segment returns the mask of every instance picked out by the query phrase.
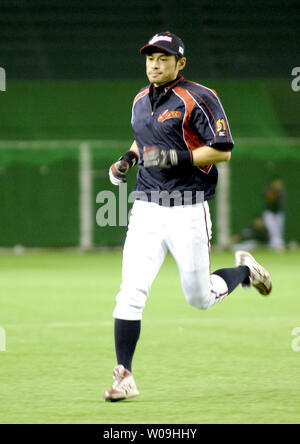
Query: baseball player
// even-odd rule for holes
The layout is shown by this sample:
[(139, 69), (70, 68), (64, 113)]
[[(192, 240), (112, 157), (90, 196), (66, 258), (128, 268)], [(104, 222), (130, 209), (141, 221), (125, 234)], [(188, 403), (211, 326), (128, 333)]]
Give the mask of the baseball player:
[(271, 292), (272, 284), (270, 275), (247, 251), (236, 252), (236, 267), (217, 270), (211, 275), (210, 268), (210, 250), (211, 222), (208, 203), (214, 197), (218, 174), (215, 164), (230, 160), (233, 143), (226, 115), (217, 94), (209, 88), (184, 79), (180, 74), (186, 65), (185, 50), (182, 40), (170, 32), (163, 32), (155, 35), (139, 51), (146, 56), (146, 71), (150, 84), (139, 92), (133, 101), (132, 114), (132, 126), (135, 140), (130, 148), (108, 171), (112, 184), (119, 185), (126, 181), (126, 174), (133, 165), (138, 164), (136, 199), (133, 205), (123, 252), (122, 281), (113, 315), (115, 319), (115, 344), (117, 364), (113, 371), (113, 386), (104, 393), (104, 400), (115, 401), (131, 398), (139, 394), (132, 373), (132, 360), (139, 337), (143, 310), (153, 281), (159, 270), (169, 250), (173, 256), (178, 266), (183, 292), (188, 303), (198, 309), (207, 309), (222, 300), (240, 284), (245, 287), (253, 286), (264, 296)]
[(284, 225), (285, 221), (284, 206), (286, 195), (283, 179), (279, 177), (275, 177), (269, 187), (265, 191), (264, 195), (265, 199), (265, 209), (263, 213), (263, 217), (265, 225), (268, 231), (269, 239), (269, 245), (271, 249), (279, 251), (284, 249), (285, 242), (284, 241)]

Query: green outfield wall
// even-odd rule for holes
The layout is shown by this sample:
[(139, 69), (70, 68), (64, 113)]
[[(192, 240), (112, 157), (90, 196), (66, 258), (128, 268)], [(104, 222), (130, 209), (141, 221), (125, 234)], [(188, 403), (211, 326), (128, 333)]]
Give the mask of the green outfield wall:
[[(38, 148), (38, 144), (34, 149), (0, 149), (0, 185), (1, 195), (0, 218), (0, 247), (12, 247), (18, 245), (29, 247), (67, 247), (79, 245), (80, 239), (79, 197), (80, 193), (79, 168), (79, 149), (70, 147), (66, 148), (62, 142), (61, 147), (51, 148)], [(243, 142), (238, 139), (230, 164), (231, 187), (230, 200), (231, 234), (238, 234), (243, 228), (248, 227), (253, 219), (263, 211), (263, 191), (274, 175), (280, 174), (284, 180), (287, 189), (286, 216), (286, 241), (300, 241), (299, 223), (300, 219), (300, 175), (300, 143), (275, 140), (262, 142)], [(95, 246), (121, 246), (125, 238), (126, 226), (118, 226), (119, 190), (110, 183), (107, 175), (110, 164), (122, 154), (122, 143), (116, 143), (114, 148), (110, 142), (108, 149), (102, 146), (91, 149), (92, 167), (92, 241)], [(97, 195), (104, 190), (114, 192), (116, 197), (117, 226), (99, 227), (96, 222), (97, 212), (106, 201), (96, 203)], [(135, 182), (136, 168), (128, 174), (128, 194), (132, 191)], [(271, 142), (274, 148), (274, 158), (268, 158), (267, 154), (259, 156), (252, 154), (258, 151), (267, 153)], [(215, 200), (210, 205), (213, 222), (216, 223)], [(281, 149), (286, 147), (290, 157), (283, 157)], [(216, 235), (214, 231), (213, 243), (216, 243)], [(128, 212), (132, 206), (128, 203)]]
[[(138, 90), (148, 83), (144, 80), (129, 80), (49, 81), (11, 81), (7, 80), (7, 91), (0, 94), (0, 131), (2, 140), (63, 139), (110, 139), (127, 140), (132, 137), (130, 122), (132, 101)], [(193, 79), (217, 91), (226, 110), (234, 137), (253, 137), (300, 136), (299, 116), (300, 112), (300, 92), (293, 91), (291, 86), (292, 75), (279, 79), (235, 79), (225, 80)]]

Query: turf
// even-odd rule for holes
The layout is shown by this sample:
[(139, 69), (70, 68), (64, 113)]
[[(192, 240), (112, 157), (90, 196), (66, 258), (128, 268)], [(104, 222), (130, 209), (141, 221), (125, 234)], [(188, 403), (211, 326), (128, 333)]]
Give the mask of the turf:
[[(145, 310), (141, 336), (136, 353), (133, 368), (136, 382), (141, 393), (139, 398), (120, 403), (103, 403), (102, 394), (112, 383), (112, 369), (115, 364), (112, 312), (120, 281), (121, 252), (109, 252), (84, 255), (67, 253), (27, 254), (19, 256), (9, 255), (0, 256), (0, 276), (1, 294), (0, 325), (6, 331), (6, 351), (0, 352), (0, 374), (1, 388), (0, 423), (92, 423), (105, 424), (128, 423), (166, 424), (239, 423), (300, 423), (299, 383), (300, 377), (300, 352), (292, 351), (292, 330), (300, 325), (300, 275), (299, 271), (300, 253), (293, 251), (285, 253), (257, 252), (256, 256), (269, 268), (273, 276), (274, 290), (270, 298), (263, 298), (255, 290), (245, 291), (240, 288), (226, 299), (207, 311), (198, 311), (187, 304), (182, 293), (176, 266), (172, 258), (168, 256), (154, 284)], [(233, 265), (233, 253), (212, 252), (212, 269)]]

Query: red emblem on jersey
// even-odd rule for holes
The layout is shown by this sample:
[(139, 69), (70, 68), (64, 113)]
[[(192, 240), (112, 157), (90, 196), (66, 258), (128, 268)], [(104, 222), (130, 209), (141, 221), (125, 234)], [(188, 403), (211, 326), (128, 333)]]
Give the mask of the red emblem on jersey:
[(167, 109), (160, 114), (157, 120), (159, 121), (157, 122), (163, 122), (168, 119), (173, 118), (181, 118), (182, 114), (180, 111), (170, 111)]

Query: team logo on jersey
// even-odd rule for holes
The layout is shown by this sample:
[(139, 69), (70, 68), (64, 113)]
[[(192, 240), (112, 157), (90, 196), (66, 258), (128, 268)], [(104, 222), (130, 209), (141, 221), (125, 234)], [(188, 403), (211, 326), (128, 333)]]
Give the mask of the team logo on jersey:
[(168, 119), (175, 118), (181, 118), (182, 114), (180, 111), (170, 111), (167, 109), (166, 108), (158, 117), (158, 122), (163, 122)]
[(217, 132), (219, 136), (224, 136), (226, 135), (226, 131), (227, 129), (225, 119), (219, 119), (216, 124), (217, 128)]

